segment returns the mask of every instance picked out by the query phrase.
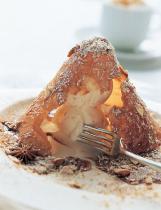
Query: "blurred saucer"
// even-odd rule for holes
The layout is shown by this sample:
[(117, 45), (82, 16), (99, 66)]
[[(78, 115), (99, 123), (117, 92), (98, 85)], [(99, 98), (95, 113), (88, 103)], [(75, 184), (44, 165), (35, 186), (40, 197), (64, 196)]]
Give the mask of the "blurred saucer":
[[(125, 60), (129, 62), (139, 61), (156, 60), (161, 58), (161, 43), (160, 39), (155, 36), (151, 37), (150, 37), (141, 44), (139, 48), (133, 51), (123, 51), (115, 49), (117, 53), (118, 59)], [(160, 33), (159, 36), (161, 35)]]

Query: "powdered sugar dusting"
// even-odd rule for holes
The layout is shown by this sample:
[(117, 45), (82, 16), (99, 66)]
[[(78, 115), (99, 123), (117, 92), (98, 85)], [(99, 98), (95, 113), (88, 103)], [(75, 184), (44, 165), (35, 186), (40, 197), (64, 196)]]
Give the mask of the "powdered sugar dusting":
[(96, 54), (94, 55), (99, 54), (110, 54), (108, 53), (114, 54), (114, 49), (110, 42), (105, 39), (106, 38), (95, 37), (95, 38), (83, 41), (80, 45), (80, 46), (79, 50), (82, 56), (86, 56), (89, 52)]
[[(109, 80), (111, 80), (116, 77), (120, 77), (120, 72), (117, 67), (118, 67), (118, 62), (115, 53), (114, 49), (110, 42), (104, 38), (96, 37), (95, 38), (83, 41), (78, 45), (78, 44), (69, 51), (68, 55), (69, 59), (64, 63), (61, 73), (56, 77), (54, 86), (54, 92), (56, 96), (58, 104), (62, 104), (65, 102), (67, 94), (67, 89), (71, 87), (79, 87), (84, 78), (84, 75), (95, 78), (100, 85), (102, 90), (109, 90), (111, 88)], [(102, 61), (99, 57), (105, 55)], [(92, 62), (87, 58), (88, 56), (92, 58)]]

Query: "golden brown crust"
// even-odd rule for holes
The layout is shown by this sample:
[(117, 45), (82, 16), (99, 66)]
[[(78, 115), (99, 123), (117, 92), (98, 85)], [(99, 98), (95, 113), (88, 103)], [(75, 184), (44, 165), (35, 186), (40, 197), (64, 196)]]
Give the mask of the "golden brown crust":
[(112, 123), (112, 130), (116, 133), (121, 137), (125, 147), (129, 150), (135, 153), (138, 153), (147, 152), (151, 150), (156, 148), (158, 146), (157, 135), (158, 131), (157, 130), (156, 125), (150, 115), (144, 103), (137, 95), (134, 87), (130, 82), (126, 80), (126, 81), (122, 82), (121, 88), (122, 94), (123, 107), (118, 107), (114, 106), (111, 110), (109, 115), (109, 119)]

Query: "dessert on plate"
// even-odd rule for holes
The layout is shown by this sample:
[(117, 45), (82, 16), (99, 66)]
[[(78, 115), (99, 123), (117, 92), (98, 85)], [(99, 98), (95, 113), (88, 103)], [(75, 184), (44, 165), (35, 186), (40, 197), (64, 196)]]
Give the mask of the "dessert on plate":
[[(77, 139), (82, 130), (83, 125), (86, 124), (107, 129), (116, 133), (123, 143), (126, 149), (135, 153), (141, 153), (148, 152), (155, 149), (159, 146), (160, 142), (161, 131), (159, 126), (151, 116), (146, 106), (137, 94), (134, 87), (129, 80), (127, 71), (119, 64), (114, 49), (109, 41), (103, 38), (96, 37), (92, 39), (85, 41), (71, 49), (68, 54), (68, 59), (65, 61), (55, 77), (50, 81), (46, 87), (34, 100), (26, 112), (16, 124), (9, 123), (2, 120), (1, 131), (8, 129), (11, 133), (7, 133), (7, 138), (15, 138), (19, 145), (25, 150), (30, 150), (32, 160), (32, 155), (48, 156), (50, 155), (59, 156), (72, 155), (81, 156), (82, 152), (88, 153), (88, 149), (78, 143)], [(6, 137), (6, 132), (2, 132), (1, 136)]]

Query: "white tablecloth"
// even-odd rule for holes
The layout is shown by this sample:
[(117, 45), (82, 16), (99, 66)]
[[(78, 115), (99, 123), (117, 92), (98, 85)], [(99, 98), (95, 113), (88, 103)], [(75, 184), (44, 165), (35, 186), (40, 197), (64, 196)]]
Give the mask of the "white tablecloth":
[[(81, 28), (90, 26), (94, 27), (98, 25), (100, 20), (101, 6), (102, 5), (101, 1), (83, 0), (27, 0), (29, 1), (21, 0), (6, 0), (0, 2), (0, 90), (7, 89), (42, 88), (52, 77), (59, 68), (63, 61), (65, 60), (68, 50), (76, 44), (80, 39), (79, 32)], [(140, 94), (145, 98), (159, 102), (161, 102), (161, 66), (154, 69), (144, 70), (130, 69), (129, 73)]]

